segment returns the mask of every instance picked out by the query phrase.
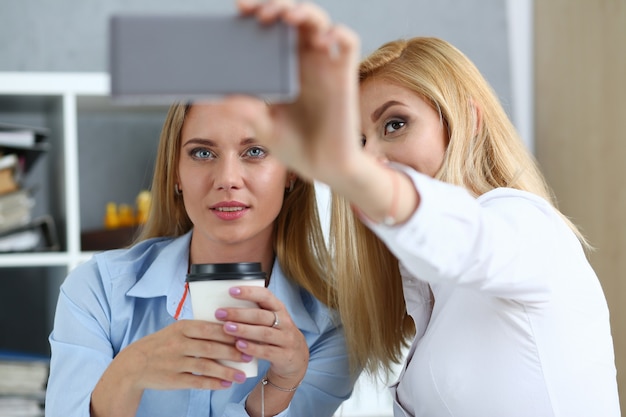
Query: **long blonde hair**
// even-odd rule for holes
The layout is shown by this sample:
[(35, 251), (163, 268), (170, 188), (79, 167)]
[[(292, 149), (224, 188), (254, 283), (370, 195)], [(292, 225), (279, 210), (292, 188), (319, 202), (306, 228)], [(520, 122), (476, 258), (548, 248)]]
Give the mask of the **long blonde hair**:
[[(321, 301), (330, 307), (335, 307), (335, 294), (329, 277), (330, 269), (330, 259), (321, 228), (314, 185), (298, 179), (290, 192), (286, 192), (282, 208), (275, 221), (274, 248), (279, 263), (288, 278), (294, 281)], [(152, 201), (149, 215), (146, 223), (142, 228), (136, 242), (155, 237), (178, 237), (192, 229), (193, 225), (186, 212), (182, 198), (175, 193), (175, 186), (178, 176), (178, 170), (181, 142), (181, 133), (186, 116), (192, 104), (176, 103), (170, 107), (161, 132), (151, 189)]]
[[(479, 196), (498, 187), (509, 187), (534, 193), (555, 205), (555, 200), (533, 157), (522, 142), (491, 87), (470, 60), (455, 47), (440, 39), (429, 37), (417, 37), (386, 43), (361, 62), (359, 72), (360, 82), (370, 79), (384, 80), (411, 90), (429, 102), (440, 115), (450, 137), (442, 166), (434, 178), (464, 187), (474, 195)], [(402, 350), (414, 330), (407, 315), (402, 290), (402, 284), (397, 260), (374, 234), (356, 219), (345, 200), (333, 194), (333, 206), (331, 218), (331, 244), (336, 256), (338, 299), (347, 339), (353, 362), (371, 371), (387, 369), (401, 358)], [(585, 239), (569, 219), (561, 215), (586, 247)]]

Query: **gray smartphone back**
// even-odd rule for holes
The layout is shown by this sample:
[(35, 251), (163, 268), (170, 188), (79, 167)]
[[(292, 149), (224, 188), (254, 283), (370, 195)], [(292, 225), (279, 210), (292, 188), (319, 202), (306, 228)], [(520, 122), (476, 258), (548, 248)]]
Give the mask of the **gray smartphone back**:
[(165, 104), (177, 100), (213, 99), (232, 94), (243, 94), (252, 95), (274, 102), (292, 102), (298, 95), (299, 87), (296, 31), (284, 24), (262, 25), (253, 19), (239, 16), (185, 15), (116, 15), (110, 21), (109, 67), (111, 80), (111, 94), (116, 101), (128, 104)]

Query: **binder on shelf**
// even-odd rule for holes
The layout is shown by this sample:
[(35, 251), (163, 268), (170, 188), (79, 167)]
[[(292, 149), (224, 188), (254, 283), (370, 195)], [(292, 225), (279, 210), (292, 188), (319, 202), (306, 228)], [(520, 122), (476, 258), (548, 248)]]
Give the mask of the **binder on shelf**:
[(27, 172), (41, 154), (49, 149), (49, 144), (46, 140), (50, 131), (46, 128), (29, 126), (0, 122), (0, 151), (4, 150), (4, 153), (14, 153), (18, 155), (22, 161), (23, 171)]
[(23, 148), (31, 148), (44, 143), (45, 140), (49, 133), (48, 129), (39, 127), (27, 126), (23, 125), (0, 122), (0, 146)]

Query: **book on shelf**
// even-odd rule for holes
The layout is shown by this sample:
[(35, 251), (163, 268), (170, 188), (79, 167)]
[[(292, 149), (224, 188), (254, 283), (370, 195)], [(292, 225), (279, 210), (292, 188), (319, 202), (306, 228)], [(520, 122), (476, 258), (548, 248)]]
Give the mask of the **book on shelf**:
[(28, 172), (34, 163), (42, 154), (48, 150), (49, 146), (47, 139), (49, 132), (47, 128), (35, 127), (0, 122), (0, 152), (5, 154), (10, 153), (15, 153), (20, 159), (20, 164), (23, 172)]
[(0, 233), (26, 225), (32, 220), (32, 210), (35, 204), (35, 201), (33, 196), (34, 188), (22, 188), (15, 191), (0, 195)]
[(3, 155), (0, 152), (0, 195), (16, 191), (20, 188), (21, 174), (21, 169), (18, 156), (14, 153)]
[(30, 398), (31, 397), (0, 396), (0, 417), (44, 417), (44, 399)]
[(0, 350), (0, 416), (43, 416), (45, 397), (45, 391), (49, 374), (50, 357), (21, 352)]
[(49, 215), (45, 215), (36, 218), (24, 225), (6, 230), (0, 232), (0, 253), (19, 252), (32, 252), (55, 251), (60, 249), (58, 238), (53, 218)]

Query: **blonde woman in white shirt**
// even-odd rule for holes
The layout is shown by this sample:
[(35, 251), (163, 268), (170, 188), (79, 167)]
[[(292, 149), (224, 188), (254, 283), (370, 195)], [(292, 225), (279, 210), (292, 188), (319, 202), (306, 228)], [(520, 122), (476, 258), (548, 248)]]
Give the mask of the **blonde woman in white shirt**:
[(326, 13), (311, 4), (240, 2), (241, 11), (268, 22), (278, 18), (296, 26), (306, 18), (308, 25), (300, 26), (301, 95), (296, 103), (272, 107), (271, 119), (252, 115), (274, 153), (303, 177), (327, 183), (336, 194), (331, 229), (336, 260), (339, 305), (354, 363), (372, 370), (387, 368), (402, 356), (403, 343), (413, 337), (400, 379), (392, 388), (396, 416), (436, 417), (451, 416), (476, 417), (616, 417), (620, 415), (609, 314), (602, 288), (585, 255), (587, 244), (578, 229), (556, 208), (551, 193), (532, 156), (523, 145), (492, 89), (468, 58), (444, 40), (422, 37), (384, 44), (357, 67), (358, 39), (348, 28), (332, 25)]

